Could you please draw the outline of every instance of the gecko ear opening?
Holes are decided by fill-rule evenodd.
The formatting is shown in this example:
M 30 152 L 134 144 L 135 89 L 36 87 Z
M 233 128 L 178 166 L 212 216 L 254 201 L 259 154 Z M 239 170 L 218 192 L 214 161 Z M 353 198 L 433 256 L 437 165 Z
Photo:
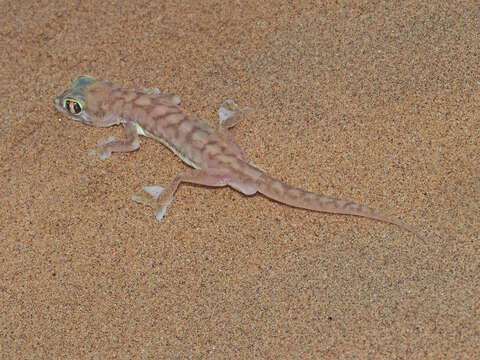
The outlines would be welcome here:
M 82 88 L 96 81 L 96 79 L 88 75 L 81 75 L 74 79 L 72 83 L 72 89 L 77 88 Z

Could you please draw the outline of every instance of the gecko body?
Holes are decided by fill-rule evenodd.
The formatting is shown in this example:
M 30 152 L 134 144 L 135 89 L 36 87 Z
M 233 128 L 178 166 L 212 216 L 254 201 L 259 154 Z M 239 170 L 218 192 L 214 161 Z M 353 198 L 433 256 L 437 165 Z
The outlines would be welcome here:
M 80 76 L 74 80 L 70 88 L 59 95 L 54 102 L 55 106 L 59 111 L 75 121 L 98 127 L 107 127 L 121 124 L 125 127 L 126 140 L 108 139 L 100 144 L 94 152 L 102 159 L 108 158 L 112 152 L 127 152 L 137 150 L 140 146 L 139 135 L 150 137 L 164 144 L 191 167 L 180 172 L 165 188 L 158 186 L 146 186 L 132 198 L 136 201 L 152 207 L 158 220 L 162 219 L 180 183 L 190 183 L 208 186 L 229 186 L 246 195 L 252 195 L 258 192 L 273 200 L 295 207 L 322 212 L 361 216 L 395 224 L 422 238 L 417 231 L 400 220 L 367 206 L 350 201 L 337 199 L 296 188 L 271 177 L 254 165 L 248 162 L 242 149 L 229 134 L 227 130 L 237 123 L 245 109 L 238 109 L 234 103 L 230 102 L 219 110 L 220 116 L 219 126 L 215 128 L 193 116 L 189 115 L 179 106 L 180 100 L 176 95 L 128 90 L 116 87 L 111 83 L 94 79 L 89 76 Z

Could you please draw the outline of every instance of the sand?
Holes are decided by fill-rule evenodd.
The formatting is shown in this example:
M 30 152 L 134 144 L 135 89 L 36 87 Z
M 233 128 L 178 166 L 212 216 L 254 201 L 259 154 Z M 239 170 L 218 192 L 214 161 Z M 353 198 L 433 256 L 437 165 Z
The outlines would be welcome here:
M 327 2 L 225 1 L 5 1 L 0 2 L 1 19 L 0 194 L 0 358 L 5 359 L 163 359 L 413 359 L 470 359 L 480 355 L 479 197 L 480 71 L 480 9 L 477 1 Z M 157 223 L 151 210 L 129 200 L 144 185 L 165 185 L 186 166 L 166 148 L 149 139 L 134 153 L 115 154 L 104 162 L 87 154 L 107 136 L 123 137 L 121 127 L 99 129 L 72 122 L 54 110 L 53 99 L 83 73 L 129 88 L 157 88 L 180 95 L 185 110 L 214 125 L 218 120 L 217 110 L 226 98 L 254 110 L 231 131 L 251 161 L 275 177 L 304 189 L 368 204 L 403 219 L 426 237 L 423 241 L 393 225 L 355 217 L 324 214 L 290 208 L 259 196 L 246 197 L 229 188 L 215 189 L 185 185 L 180 188 L 162 223 Z

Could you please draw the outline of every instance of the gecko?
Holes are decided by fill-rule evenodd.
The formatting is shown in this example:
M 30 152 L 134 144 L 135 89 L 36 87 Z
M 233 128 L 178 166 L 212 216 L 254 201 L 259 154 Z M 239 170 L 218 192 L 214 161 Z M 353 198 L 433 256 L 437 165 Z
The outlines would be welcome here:
M 157 186 L 145 186 L 131 198 L 137 202 L 154 208 L 156 220 L 161 221 L 180 184 L 188 183 L 214 187 L 228 186 L 248 196 L 260 193 L 272 200 L 294 207 L 321 212 L 365 217 L 397 225 L 423 239 L 419 232 L 399 219 L 368 206 L 351 201 L 338 199 L 296 188 L 268 175 L 261 169 L 247 160 L 245 153 L 229 133 L 229 129 L 237 124 L 242 115 L 248 108 L 239 109 L 233 101 L 228 101 L 219 110 L 219 123 L 216 128 L 187 113 L 179 106 L 180 98 L 174 94 L 163 94 L 157 88 L 153 91 L 135 91 L 116 87 L 113 83 L 99 80 L 87 75 L 82 75 L 73 80 L 71 87 L 60 94 L 54 101 L 56 109 L 71 119 L 81 123 L 97 127 L 109 127 L 115 125 L 123 125 L 126 137 L 124 140 L 115 140 L 112 136 L 102 142 L 93 153 L 106 160 L 113 152 L 129 152 L 137 150 L 140 146 L 140 135 L 157 140 L 182 159 L 190 167 L 178 173 L 165 187 Z

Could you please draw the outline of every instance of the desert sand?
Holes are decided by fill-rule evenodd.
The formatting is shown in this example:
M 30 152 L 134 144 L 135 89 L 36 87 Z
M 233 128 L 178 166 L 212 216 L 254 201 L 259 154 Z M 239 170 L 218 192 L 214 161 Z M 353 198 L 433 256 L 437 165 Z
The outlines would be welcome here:
M 471 359 L 480 355 L 479 150 L 480 118 L 480 9 L 477 1 L 337 1 L 76 1 L 70 2 L 1 0 L 1 30 L 0 183 L 0 358 L 5 359 L 189 359 Z M 281 180 L 304 189 L 367 204 L 398 217 L 419 230 L 424 241 L 393 225 L 356 217 L 325 214 L 291 208 L 257 195 L 248 197 L 230 189 L 182 185 L 161 224 L 150 210 L 129 199 L 141 186 L 166 184 L 186 165 L 160 144 L 145 138 L 139 151 L 114 155 L 105 161 L 87 155 L 107 136 L 123 137 L 122 127 L 99 129 L 72 122 L 54 110 L 53 99 L 83 73 L 133 89 L 154 88 L 178 94 L 186 111 L 215 126 L 218 120 L 217 110 L 227 98 L 254 110 L 231 131 L 252 162 Z

